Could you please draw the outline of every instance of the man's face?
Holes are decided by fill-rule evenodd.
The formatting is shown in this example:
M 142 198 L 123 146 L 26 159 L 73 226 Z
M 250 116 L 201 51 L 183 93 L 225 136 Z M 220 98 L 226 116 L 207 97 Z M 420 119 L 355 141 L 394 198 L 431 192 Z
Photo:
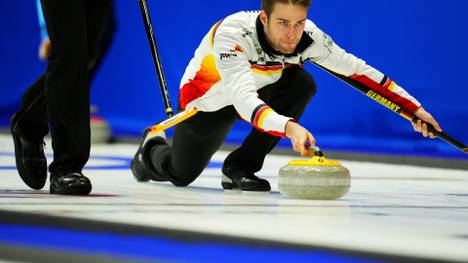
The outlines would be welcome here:
M 272 12 L 269 19 L 263 11 L 260 15 L 260 19 L 263 25 L 268 42 L 275 50 L 285 54 L 291 54 L 295 51 L 296 47 L 300 40 L 303 33 L 308 10 L 305 6 L 299 5 L 276 3 L 273 8 Z

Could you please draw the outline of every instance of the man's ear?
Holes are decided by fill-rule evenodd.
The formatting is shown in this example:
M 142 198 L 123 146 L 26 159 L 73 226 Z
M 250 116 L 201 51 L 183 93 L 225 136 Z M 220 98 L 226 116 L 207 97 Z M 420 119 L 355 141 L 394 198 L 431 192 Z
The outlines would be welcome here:
M 264 27 L 266 27 L 268 21 L 267 21 L 268 19 L 266 13 L 262 10 L 259 16 L 260 20 Z

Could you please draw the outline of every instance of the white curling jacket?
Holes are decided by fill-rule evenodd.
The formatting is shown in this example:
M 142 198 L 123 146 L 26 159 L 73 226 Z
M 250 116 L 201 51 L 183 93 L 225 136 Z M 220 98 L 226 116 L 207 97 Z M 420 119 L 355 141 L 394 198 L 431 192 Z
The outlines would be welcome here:
M 293 118 L 278 114 L 261 100 L 256 91 L 279 80 L 285 68 L 295 65 L 303 66 L 304 62 L 309 61 L 314 63 L 352 85 L 360 88 L 370 97 L 390 109 L 409 119 L 408 113 L 414 113 L 420 106 L 419 102 L 389 78 L 360 59 L 342 49 L 337 45 L 311 21 L 307 19 L 304 32 L 294 54 L 290 55 L 282 55 L 272 49 L 267 42 L 259 16 L 259 11 L 247 11 L 233 14 L 216 23 L 204 37 L 187 67 L 180 83 L 179 104 L 182 109 L 196 108 L 200 111 L 207 112 L 216 111 L 228 105 L 233 105 L 241 118 L 249 122 L 258 129 L 277 136 L 284 136 L 286 123 Z

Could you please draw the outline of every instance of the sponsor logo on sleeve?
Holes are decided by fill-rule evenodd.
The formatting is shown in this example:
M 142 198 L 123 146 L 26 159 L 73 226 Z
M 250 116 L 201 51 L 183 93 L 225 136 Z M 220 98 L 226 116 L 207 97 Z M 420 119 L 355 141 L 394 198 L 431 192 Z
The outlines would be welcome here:
M 224 52 L 220 53 L 220 60 L 233 58 L 238 56 L 237 52 L 239 52 L 243 53 L 244 51 L 244 49 L 239 45 L 237 45 L 233 48 L 235 49 L 231 49 L 226 52 Z
M 244 28 L 243 30 L 242 37 L 246 38 L 247 37 L 253 34 L 254 33 L 250 30 Z
M 333 45 L 334 44 L 332 39 L 331 38 L 331 37 L 324 33 L 323 34 L 323 41 L 324 39 L 323 45 L 331 54 L 332 52 L 332 50 L 331 49 Z
M 227 52 L 220 53 L 220 60 L 234 58 L 232 57 L 237 57 L 237 55 L 234 50 L 229 50 L 231 51 Z

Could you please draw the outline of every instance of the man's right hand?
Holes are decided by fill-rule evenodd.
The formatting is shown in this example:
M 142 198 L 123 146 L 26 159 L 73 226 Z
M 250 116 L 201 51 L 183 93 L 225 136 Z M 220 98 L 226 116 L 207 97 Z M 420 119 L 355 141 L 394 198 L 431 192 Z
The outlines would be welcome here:
M 293 121 L 288 121 L 286 125 L 286 127 L 285 131 L 286 135 L 291 141 L 294 151 L 295 151 L 301 154 L 301 156 L 306 156 L 308 153 L 308 147 L 306 143 L 308 140 L 310 144 L 310 146 L 315 146 L 316 141 L 312 134 L 306 129 L 300 125 Z
M 39 58 L 43 61 L 45 61 L 50 57 L 51 51 L 51 42 L 49 38 L 46 38 L 42 40 L 39 47 L 38 54 Z

